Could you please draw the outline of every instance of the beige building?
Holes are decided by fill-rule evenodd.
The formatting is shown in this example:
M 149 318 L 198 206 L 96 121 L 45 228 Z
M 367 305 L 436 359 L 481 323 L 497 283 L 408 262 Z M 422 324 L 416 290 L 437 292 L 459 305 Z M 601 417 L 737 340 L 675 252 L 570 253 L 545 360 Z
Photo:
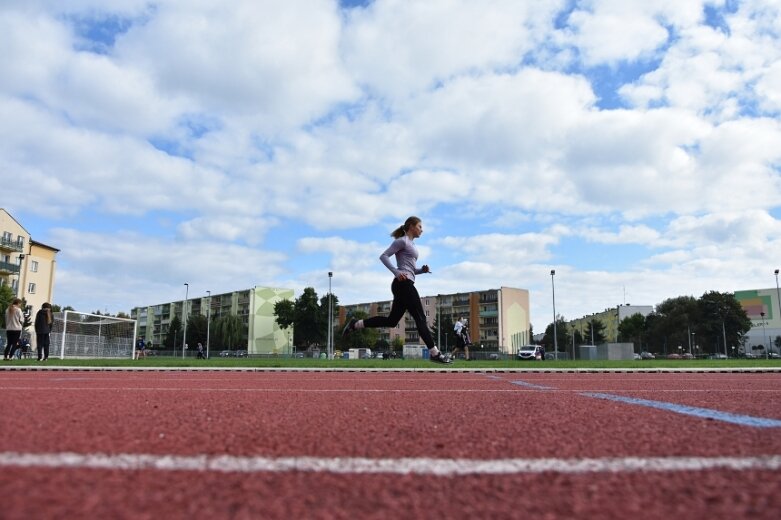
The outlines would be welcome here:
M 421 301 L 430 329 L 438 318 L 443 322 L 455 322 L 460 316 L 468 320 L 472 342 L 475 347 L 512 354 L 517 352 L 518 348 L 531 342 L 530 331 L 529 294 L 525 289 L 504 287 L 497 289 L 423 297 Z M 380 338 L 391 343 L 399 336 L 405 344 L 422 344 L 414 320 L 406 313 L 396 327 L 379 329 Z M 384 301 L 341 306 L 339 310 L 339 323 L 344 324 L 348 316 L 357 311 L 365 312 L 368 316 L 389 315 L 392 301 Z M 441 348 L 452 349 L 452 345 L 445 345 L 443 338 Z
M 156 346 L 163 345 L 171 322 L 176 315 L 183 323 L 183 309 L 187 306 L 186 316 L 201 315 L 213 320 L 225 315 L 234 315 L 240 318 L 243 325 L 244 348 L 251 355 L 285 354 L 291 352 L 293 347 L 293 328 L 281 329 L 276 322 L 273 305 L 280 300 L 294 300 L 294 293 L 293 289 L 261 287 L 254 287 L 249 289 L 227 293 L 192 297 L 186 302 L 182 300 L 143 307 L 136 307 L 131 310 L 131 317 L 137 320 L 137 336 Z M 223 346 L 210 343 L 211 356 L 217 355 L 216 350 L 220 350 Z M 181 343 L 181 336 L 176 343 L 178 347 Z M 192 350 L 195 345 L 188 345 Z
M 39 310 L 44 302 L 52 302 L 54 283 L 56 271 L 56 255 L 60 250 L 33 240 L 27 230 L 12 216 L 4 209 L 0 208 L 0 277 L 0 285 L 8 285 L 18 297 L 23 299 L 31 308 L 33 314 Z

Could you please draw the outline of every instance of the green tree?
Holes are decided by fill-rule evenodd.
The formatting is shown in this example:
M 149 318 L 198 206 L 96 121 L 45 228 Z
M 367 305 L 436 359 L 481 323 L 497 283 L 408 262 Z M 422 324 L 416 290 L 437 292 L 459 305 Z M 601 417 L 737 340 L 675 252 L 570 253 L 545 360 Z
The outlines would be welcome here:
M 325 328 L 325 322 L 322 316 L 322 311 L 316 291 L 311 287 L 307 287 L 296 301 L 294 307 L 294 342 L 298 345 L 302 345 L 308 348 L 314 345 L 321 345 L 325 344 L 326 335 Z
M 690 296 L 683 296 L 675 298 L 668 299 L 657 305 L 656 311 L 647 317 L 648 342 L 658 351 L 671 352 L 677 352 L 678 345 L 688 352 L 691 331 L 697 333 L 696 327 L 699 320 L 699 310 L 697 300 Z
M 643 340 L 646 334 L 646 319 L 641 313 L 636 313 L 631 316 L 624 318 L 619 325 L 619 341 L 626 342 L 633 342 L 635 346 L 635 350 L 639 352 L 643 350 Z
M 336 344 L 336 339 L 341 334 L 337 334 L 338 320 L 336 320 L 338 313 L 338 297 L 331 293 L 331 302 L 334 320 L 330 325 L 328 322 L 328 307 L 329 303 L 327 294 L 320 299 L 320 308 L 317 323 L 317 327 L 322 330 L 324 335 L 322 340 L 323 344 L 327 344 L 326 333 L 327 335 L 329 326 L 334 329 L 333 334 L 334 341 Z
M 233 350 L 246 345 L 244 338 L 244 325 L 240 317 L 233 315 L 223 315 L 214 320 L 214 333 L 215 341 L 223 348 Z
M 380 337 L 378 329 L 368 328 L 357 330 L 355 330 L 345 338 L 339 338 L 338 343 L 341 346 L 342 350 L 347 350 L 351 348 L 364 348 L 371 347 L 376 344 Z M 359 320 L 367 318 L 368 316 L 365 312 L 357 311 L 349 317 Z
M 186 343 L 192 348 L 196 348 L 198 343 L 206 345 L 207 329 L 208 321 L 205 315 L 195 314 L 188 317 L 187 326 L 187 336 Z
M 164 342 L 164 346 L 166 350 L 176 350 L 181 345 L 182 335 L 182 323 L 180 318 L 175 315 L 172 319 L 169 325 Z
M 733 293 L 722 293 L 711 290 L 698 299 L 698 322 L 696 328 L 697 342 L 706 351 L 717 353 L 724 353 L 725 333 L 728 353 L 730 346 L 736 346 L 742 344 L 746 333 L 751 329 L 752 324 L 744 309 L 735 298 Z
M 291 326 L 294 326 L 295 320 L 295 303 L 290 300 L 280 300 L 275 303 L 274 306 L 275 321 L 281 329 L 285 330 Z
M 15 295 L 10 286 L 6 285 L 2 285 L 0 288 L 0 324 L 2 324 L 2 328 L 5 328 L 6 322 L 6 311 L 15 297 Z
M 601 320 L 592 319 L 587 322 L 586 329 L 584 333 L 585 339 L 587 341 L 592 345 L 598 345 L 606 342 L 606 338 L 604 333 L 605 325 Z
M 556 335 L 558 350 L 560 352 L 566 352 L 571 344 L 572 338 L 569 333 L 566 320 L 562 316 L 558 316 L 556 320 Z M 546 328 L 545 334 L 541 342 L 548 352 L 553 352 L 555 344 L 553 338 L 553 332 L 554 326 L 551 322 Z
M 404 340 L 403 340 L 400 336 L 396 336 L 391 343 L 391 349 L 398 355 L 404 354 L 403 353 Z

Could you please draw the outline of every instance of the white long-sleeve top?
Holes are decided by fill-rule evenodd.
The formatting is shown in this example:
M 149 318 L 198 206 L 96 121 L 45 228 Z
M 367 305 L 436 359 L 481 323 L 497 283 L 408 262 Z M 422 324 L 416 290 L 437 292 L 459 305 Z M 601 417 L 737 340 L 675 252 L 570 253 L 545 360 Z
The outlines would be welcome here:
M 6 329 L 14 331 L 21 331 L 23 327 L 24 318 L 22 312 L 20 308 L 15 306 L 9 306 L 6 312 Z
M 415 281 L 415 274 L 423 274 L 423 270 L 416 267 L 416 262 L 419 256 L 418 251 L 413 242 L 414 241 L 405 235 L 394 240 L 390 246 L 381 254 L 380 259 L 385 266 L 396 276 L 403 272 L 409 280 Z M 390 257 L 395 255 L 396 259 L 396 267 L 392 264 Z

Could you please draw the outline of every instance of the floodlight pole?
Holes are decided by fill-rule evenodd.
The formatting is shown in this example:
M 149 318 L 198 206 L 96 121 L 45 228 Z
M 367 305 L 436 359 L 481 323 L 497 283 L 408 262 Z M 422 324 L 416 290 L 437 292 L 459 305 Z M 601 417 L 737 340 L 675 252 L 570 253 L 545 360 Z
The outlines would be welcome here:
M 182 314 L 184 323 L 183 336 L 183 341 L 182 348 L 183 358 L 185 357 L 186 343 L 187 321 L 187 305 L 188 301 L 189 285 L 188 283 L 184 283 L 186 290 L 186 297 L 184 302 Z
M 328 318 L 327 341 L 327 356 L 329 360 L 333 360 L 333 323 L 332 292 L 332 280 L 333 272 L 328 271 L 328 276 L 329 280 L 328 301 Z
M 765 340 L 770 338 L 766 335 L 765 320 L 765 314 L 764 312 L 760 312 L 761 318 L 762 318 L 763 334 L 763 338 L 762 343 L 765 343 Z M 770 345 L 768 344 L 765 349 L 766 359 L 769 359 L 769 351 Z
M 776 282 L 777 292 L 777 302 L 778 304 L 776 308 L 776 317 L 781 313 L 781 290 L 779 290 L 779 269 L 775 269 L 774 273 Z M 779 347 L 779 354 L 781 354 L 781 344 Z
M 557 331 L 556 319 L 555 300 L 555 282 L 554 284 L 555 269 L 550 271 L 552 286 L 552 293 L 553 315 L 553 324 L 554 346 L 554 353 L 555 359 L 558 359 Z
M 211 291 L 206 291 L 208 296 L 207 319 L 207 337 L 206 354 L 206 358 L 209 359 L 210 334 L 210 319 L 211 297 Z

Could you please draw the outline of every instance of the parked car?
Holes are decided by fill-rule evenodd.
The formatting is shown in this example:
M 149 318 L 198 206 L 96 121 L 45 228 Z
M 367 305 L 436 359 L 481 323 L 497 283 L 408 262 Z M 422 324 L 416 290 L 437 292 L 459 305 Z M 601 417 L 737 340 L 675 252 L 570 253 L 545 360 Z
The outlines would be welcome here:
M 681 356 L 682 359 L 695 359 L 695 357 L 693 354 L 689 353 L 683 353 Z
M 219 355 L 221 357 L 233 357 L 234 355 L 233 351 L 229 350 L 222 350 Z
M 248 355 L 248 351 L 246 350 L 237 350 L 235 354 L 236 357 L 247 357 Z
M 640 354 L 641 359 L 655 359 L 656 356 L 655 355 L 651 353 L 646 351 L 642 351 Z
M 544 360 L 545 352 L 543 347 L 538 345 L 527 345 L 521 347 L 518 351 L 517 355 L 517 359 L 522 360 Z
M 642 358 L 640 354 L 636 353 L 634 353 L 633 356 L 633 360 L 641 360 Z
M 714 354 L 709 356 L 709 359 L 728 359 L 727 355 L 723 354 Z
M 682 356 L 676 353 L 672 353 L 667 355 L 667 359 L 682 359 Z
M 771 359 L 781 359 L 781 355 L 775 352 L 771 352 L 768 354 L 768 358 Z

